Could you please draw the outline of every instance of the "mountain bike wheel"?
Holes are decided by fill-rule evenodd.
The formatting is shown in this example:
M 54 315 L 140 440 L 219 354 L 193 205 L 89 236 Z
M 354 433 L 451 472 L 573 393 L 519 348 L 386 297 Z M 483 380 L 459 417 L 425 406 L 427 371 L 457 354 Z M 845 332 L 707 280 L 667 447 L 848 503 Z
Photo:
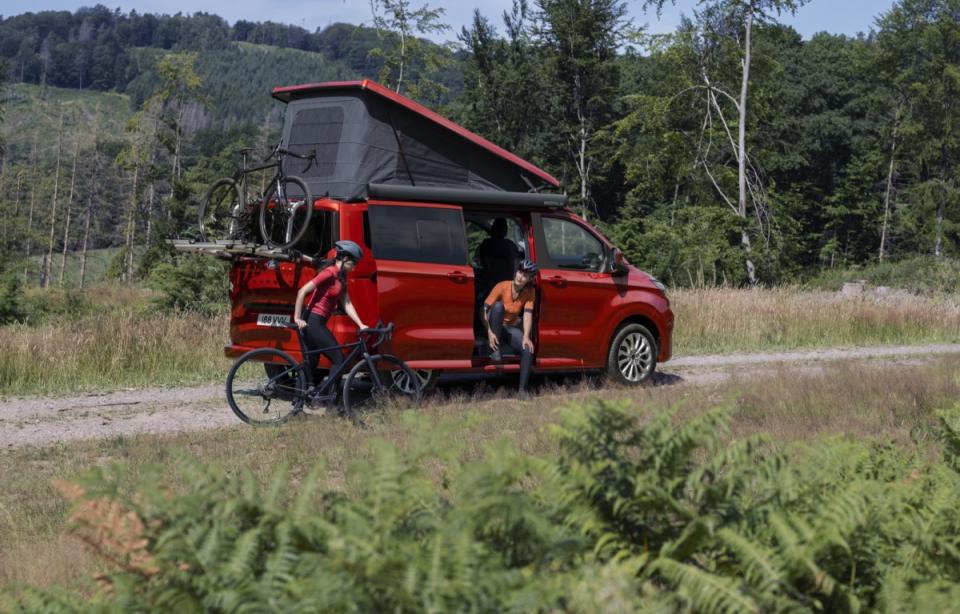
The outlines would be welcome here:
M 236 182 L 230 178 L 222 178 L 212 184 L 206 194 L 198 212 L 198 220 L 200 240 L 204 242 L 227 238 L 235 232 L 238 218 L 243 208 L 243 203 Z
M 306 378 L 302 368 L 287 353 L 271 348 L 261 348 L 245 353 L 234 363 L 227 377 L 226 388 L 227 399 L 231 409 L 241 420 L 252 425 L 280 424 L 301 410 L 305 401 Z M 278 367 L 265 370 L 264 363 L 269 363 Z
M 261 204 L 259 217 L 261 237 L 269 247 L 277 249 L 287 249 L 294 246 L 307 231 L 313 212 L 313 200 L 309 188 L 301 178 L 289 176 L 282 179 L 272 181 L 265 194 Z
M 370 363 L 363 361 L 356 364 L 350 371 L 343 384 L 343 402 L 345 412 L 356 420 L 360 411 L 369 411 L 394 405 L 400 405 L 404 407 L 418 406 L 422 395 L 422 387 L 419 379 L 410 367 L 400 359 L 391 355 L 375 355 L 370 358 Z

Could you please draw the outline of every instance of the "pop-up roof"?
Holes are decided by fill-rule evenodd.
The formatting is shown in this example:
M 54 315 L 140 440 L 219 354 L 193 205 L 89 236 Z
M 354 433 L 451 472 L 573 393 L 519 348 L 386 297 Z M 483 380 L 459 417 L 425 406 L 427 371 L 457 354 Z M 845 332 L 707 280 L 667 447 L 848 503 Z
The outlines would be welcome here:
M 302 177 L 309 184 L 313 194 L 348 200 L 365 199 L 369 183 L 429 187 L 452 187 L 465 189 L 528 192 L 533 187 L 556 187 L 560 184 L 553 176 L 419 104 L 369 80 L 320 83 L 274 88 L 273 97 L 288 104 L 282 141 L 289 150 L 301 153 L 318 152 L 318 164 L 303 174 L 303 162 L 292 158 L 285 162 L 285 172 Z

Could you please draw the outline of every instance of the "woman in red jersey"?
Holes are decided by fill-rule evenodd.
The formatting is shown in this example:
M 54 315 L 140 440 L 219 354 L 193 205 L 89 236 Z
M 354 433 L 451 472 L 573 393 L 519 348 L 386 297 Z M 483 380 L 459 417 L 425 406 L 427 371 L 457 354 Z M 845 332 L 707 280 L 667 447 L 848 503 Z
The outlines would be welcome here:
M 294 322 L 301 330 L 305 329 L 304 338 L 308 351 L 314 351 L 337 346 L 338 342 L 327 326 L 328 320 L 338 307 L 342 306 L 348 317 L 361 329 L 366 328 L 350 299 L 346 289 L 346 276 L 362 257 L 362 251 L 359 245 L 352 241 L 342 240 L 335 243 L 336 254 L 334 263 L 321 270 L 315 277 L 301 287 L 297 295 L 294 314 Z M 345 360 L 341 349 L 322 351 L 335 367 Z M 306 321 L 301 316 L 306 295 L 311 294 Z M 314 377 L 315 384 L 319 384 L 316 377 Z

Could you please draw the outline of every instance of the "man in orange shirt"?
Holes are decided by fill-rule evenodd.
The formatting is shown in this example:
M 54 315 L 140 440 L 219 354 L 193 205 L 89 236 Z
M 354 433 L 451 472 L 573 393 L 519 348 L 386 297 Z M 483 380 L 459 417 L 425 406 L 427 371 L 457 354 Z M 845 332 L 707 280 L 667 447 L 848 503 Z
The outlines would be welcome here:
M 538 269 L 537 265 L 529 260 L 523 260 L 518 266 L 512 280 L 508 280 L 498 283 L 491 291 L 484 303 L 484 311 L 488 334 L 488 340 L 492 351 L 490 358 L 495 362 L 502 360 L 500 349 L 501 343 L 506 343 L 521 356 L 520 387 L 521 394 L 526 394 L 530 370 L 533 360 L 534 345 L 530 337 L 532 331 L 533 315 L 536 302 L 536 291 L 532 282 Z M 522 331 L 519 326 L 522 318 Z

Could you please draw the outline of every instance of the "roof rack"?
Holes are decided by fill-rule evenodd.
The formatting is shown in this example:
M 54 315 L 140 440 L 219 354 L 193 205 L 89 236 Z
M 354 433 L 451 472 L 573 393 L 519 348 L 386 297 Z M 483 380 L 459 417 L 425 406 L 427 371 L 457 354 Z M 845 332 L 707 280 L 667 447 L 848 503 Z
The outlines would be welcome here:
M 168 241 L 176 251 L 191 253 L 201 253 L 226 259 L 230 259 L 236 256 L 248 256 L 290 260 L 302 258 L 300 254 L 269 248 L 264 245 L 252 243 L 228 240 L 223 240 L 208 242 L 201 242 L 175 239 Z
M 513 192 L 490 190 L 463 189 L 440 187 L 425 187 L 404 185 L 369 183 L 368 188 L 368 197 L 372 199 L 433 202 L 457 204 L 478 204 L 498 206 L 508 206 L 530 208 L 547 208 L 554 209 L 568 207 L 569 197 L 564 194 Z

